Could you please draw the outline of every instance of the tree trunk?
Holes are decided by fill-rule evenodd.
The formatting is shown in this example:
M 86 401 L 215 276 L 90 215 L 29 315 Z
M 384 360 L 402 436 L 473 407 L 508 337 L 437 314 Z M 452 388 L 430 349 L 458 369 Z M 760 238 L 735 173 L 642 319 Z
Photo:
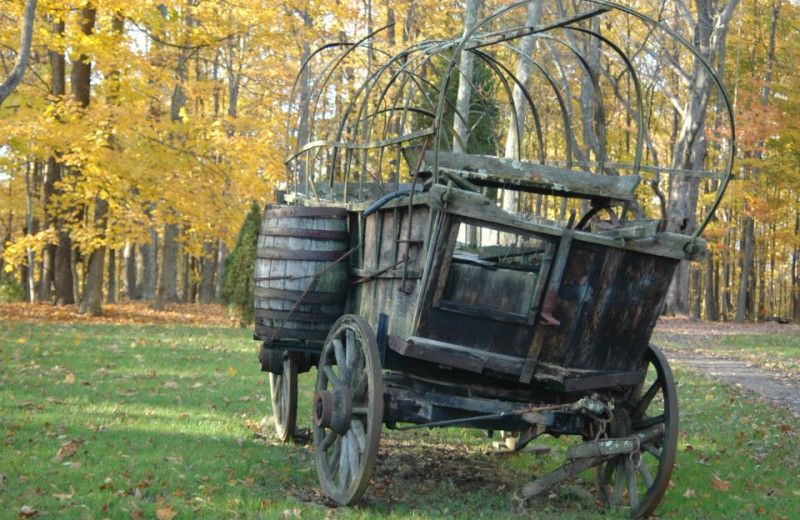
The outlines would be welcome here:
M 705 309 L 705 319 L 709 321 L 718 321 L 719 318 L 717 308 L 715 293 L 716 282 L 715 275 L 715 268 L 714 255 L 709 252 L 706 262 L 706 272 L 705 289 L 704 293 L 705 297 L 704 301 Z
M 52 250 L 52 273 L 55 292 L 55 304 L 60 305 L 71 304 L 75 302 L 74 293 L 74 280 L 71 262 L 72 252 L 72 241 L 66 229 L 66 223 L 64 219 L 55 216 L 54 221 L 58 236 L 58 243 Z M 48 50 L 52 73 L 51 93 L 56 101 L 61 101 L 66 94 L 66 61 L 63 51 Z M 55 186 L 63 178 L 64 168 L 58 157 L 52 157 L 48 162 L 48 176 L 45 189 L 47 207 L 49 207 L 51 196 L 59 193 Z M 65 32 L 65 24 L 62 19 L 53 23 L 53 33 L 58 36 L 63 36 Z M 53 190 L 49 195 L 48 190 Z
M 117 260 L 116 262 L 117 256 L 115 248 L 109 248 L 108 253 L 108 286 L 106 303 L 112 304 L 116 303 L 117 297 Z
M 216 265 L 217 261 L 215 248 L 213 242 L 207 241 L 204 245 L 205 254 L 202 260 L 200 295 L 200 303 L 207 304 L 212 303 L 214 299 L 214 291 L 215 285 L 214 280 L 214 276 L 216 272 Z
M 706 144 L 704 131 L 707 108 L 712 89 L 711 78 L 699 59 L 695 59 L 689 87 L 691 92 L 673 151 L 672 168 L 703 170 L 706 153 Z M 697 10 L 697 20 L 693 22 L 694 42 L 702 56 L 712 63 L 718 54 L 734 10 L 740 0 L 730 0 L 724 6 L 711 0 L 696 0 Z M 699 193 L 699 179 L 690 177 L 673 178 L 667 210 L 668 215 L 666 231 L 689 235 L 697 230 L 696 212 Z M 667 312 L 671 314 L 688 314 L 690 267 L 687 261 L 681 261 L 668 290 L 666 301 Z
M 510 116 L 504 154 L 506 158 L 521 159 L 519 151 L 528 104 L 527 100 L 520 85 L 515 82 L 512 96 L 513 112 Z M 516 67 L 515 75 L 524 88 L 528 88 L 531 78 L 532 63 L 530 59 L 523 59 L 532 55 L 536 39 L 532 34 L 521 39 L 519 57 Z M 508 211 L 519 211 L 519 192 L 512 190 L 503 190 L 502 208 Z M 534 26 L 539 23 L 542 3 L 536 2 L 526 5 L 526 26 Z
M 692 312 L 691 314 L 692 318 L 699 320 L 702 318 L 701 309 L 702 308 L 701 303 L 702 299 L 701 297 L 702 291 L 701 282 L 702 278 L 700 269 L 692 269 L 692 283 L 693 287 L 692 296 L 693 294 L 692 303 Z
M 136 246 L 130 242 L 126 242 L 123 252 L 124 264 L 125 264 L 124 287 L 124 292 L 127 300 L 132 301 L 137 299 L 137 289 L 136 276 L 137 272 L 136 263 Z
M 184 253 L 183 255 L 181 267 L 181 286 L 182 284 L 181 299 L 182 303 L 191 303 L 191 290 L 192 292 L 190 281 L 191 266 L 192 262 L 191 257 L 188 253 Z
M 102 316 L 104 263 L 106 251 L 107 247 L 103 246 L 97 248 L 91 252 L 89 259 L 87 272 L 85 276 L 85 286 L 78 312 L 80 314 L 88 314 L 94 316 Z M 104 234 L 105 230 L 109 206 L 107 201 L 97 198 L 95 202 L 94 219 L 96 226 L 101 230 L 100 233 Z
M 751 293 L 750 281 L 753 275 L 752 271 L 754 251 L 754 223 L 752 217 L 746 216 L 742 228 L 743 235 L 742 240 L 743 244 L 742 249 L 742 263 L 736 311 L 734 322 L 739 323 L 744 323 L 745 319 L 752 320 L 752 315 L 748 316 L 749 303 L 752 299 L 750 295 Z
M 470 130 L 469 123 L 470 104 L 473 78 L 473 53 L 464 50 L 459 57 L 459 77 L 458 90 L 453 125 L 454 134 L 453 143 L 453 151 L 457 153 L 466 153 Z M 463 33 L 465 38 L 476 24 L 480 6 L 480 0 L 466 0 L 464 16 Z
M 139 299 L 148 300 L 155 300 L 156 296 L 156 291 L 158 267 L 158 234 L 153 230 L 151 233 L 151 242 L 140 245 L 141 263 L 141 273 L 137 276 L 138 282 L 137 286 L 140 290 Z
M 36 233 L 33 211 L 33 191 L 32 166 L 29 160 L 26 165 L 25 172 L 26 200 L 26 234 L 33 235 Z M 36 269 L 35 254 L 32 248 L 28 246 L 27 251 L 27 262 L 28 262 L 25 281 L 26 291 L 26 297 L 28 302 L 34 302 L 36 295 L 35 273 Z
M 178 235 L 179 229 L 177 224 L 169 224 L 164 227 L 162 245 L 161 260 L 158 279 L 156 300 L 153 306 L 156 309 L 163 310 L 166 303 L 174 303 L 178 301 L 177 287 L 178 263 L 178 244 L 176 240 Z
M 85 276 L 85 285 L 78 312 L 97 316 L 102 314 L 102 304 L 105 249 L 105 245 L 95 249 L 90 253 L 87 270 Z M 91 95 L 91 76 L 92 68 L 90 56 L 82 54 L 72 63 L 71 84 L 73 97 L 85 111 L 89 106 Z M 96 17 L 96 9 L 93 3 L 89 2 L 81 9 L 79 25 L 81 34 L 87 37 L 93 33 Z M 97 233 L 104 239 L 108 208 L 108 202 L 97 197 L 95 201 L 94 216 L 94 224 L 98 230 Z
M 219 240 L 218 244 L 217 267 L 215 278 L 215 301 L 219 301 L 222 293 L 222 278 L 225 260 L 228 254 L 227 247 L 224 241 Z
M 73 276 L 72 263 L 72 243 L 69 235 L 66 231 L 62 230 L 58 232 L 58 243 L 54 263 L 54 280 L 56 292 L 56 305 L 63 305 L 75 303 L 74 290 L 75 281 Z
M 27 66 L 30 55 L 30 51 L 33 34 L 35 15 L 37 0 L 27 0 L 22 20 L 22 31 L 20 44 L 20 48 L 15 65 L 8 77 L 0 86 L 0 106 L 4 101 L 18 85 L 20 83 Z
M 796 247 L 793 252 L 791 266 L 791 301 L 792 309 L 791 313 L 794 323 L 800 323 L 800 274 L 798 271 L 798 255 L 800 255 L 800 248 Z M 794 233 L 795 239 L 800 235 L 800 211 L 796 210 L 795 216 Z
M 43 248 L 42 255 L 42 267 L 40 279 L 38 301 L 45 302 L 50 301 L 54 276 L 56 248 L 56 244 L 48 244 Z M 51 199 L 55 192 L 55 181 L 60 177 L 60 173 L 56 170 L 60 170 L 60 166 L 54 157 L 50 157 L 47 161 L 44 172 L 43 200 L 44 212 L 44 219 L 43 228 L 48 229 L 54 225 L 49 206 Z
M 406 16 L 403 25 L 403 30 L 402 39 L 404 44 L 408 44 L 415 40 L 417 31 L 416 16 L 417 0 L 407 0 Z

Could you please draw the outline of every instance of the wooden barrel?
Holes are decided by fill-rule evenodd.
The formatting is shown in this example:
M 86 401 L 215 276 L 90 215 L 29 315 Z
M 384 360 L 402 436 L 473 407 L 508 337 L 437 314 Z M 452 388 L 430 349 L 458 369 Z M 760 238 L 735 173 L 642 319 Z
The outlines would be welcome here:
M 264 210 L 258 242 L 255 268 L 254 309 L 256 334 L 263 340 L 271 342 L 277 339 L 308 340 L 324 340 L 333 324 L 344 312 L 348 288 L 349 260 L 341 258 L 349 249 L 349 236 L 347 230 L 346 210 L 341 208 L 288 206 L 270 205 Z

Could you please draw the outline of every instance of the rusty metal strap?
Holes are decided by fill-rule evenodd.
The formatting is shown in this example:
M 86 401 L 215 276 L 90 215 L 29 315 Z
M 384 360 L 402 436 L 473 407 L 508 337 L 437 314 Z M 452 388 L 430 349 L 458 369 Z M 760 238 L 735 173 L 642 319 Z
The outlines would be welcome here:
M 302 261 L 338 261 L 342 252 L 340 251 L 319 251 L 297 250 L 286 250 L 261 247 L 257 249 L 256 255 L 257 259 L 297 260 Z
M 262 287 L 254 287 L 254 296 L 260 298 L 275 299 L 293 301 L 303 296 L 304 291 Z M 337 292 L 315 292 L 305 296 L 305 302 L 311 304 L 334 305 L 342 303 L 347 297 Z M 308 275 L 309 278 L 314 275 Z
M 331 240 L 345 242 L 349 241 L 349 233 L 345 230 L 308 229 L 304 228 L 274 227 L 260 234 L 261 236 L 272 237 L 292 237 L 310 239 Z

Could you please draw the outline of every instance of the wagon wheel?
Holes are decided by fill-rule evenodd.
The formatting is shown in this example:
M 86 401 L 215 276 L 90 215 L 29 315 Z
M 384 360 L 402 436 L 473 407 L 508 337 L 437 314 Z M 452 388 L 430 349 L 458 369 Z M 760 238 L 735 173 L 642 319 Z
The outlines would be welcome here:
M 293 438 L 296 428 L 298 391 L 297 374 L 297 364 L 287 355 L 283 355 L 282 370 L 280 374 L 270 373 L 270 386 L 272 407 L 276 433 L 281 442 L 285 443 Z
M 678 430 L 678 412 L 677 393 L 674 378 L 665 357 L 659 349 L 650 345 L 645 356 L 646 378 L 642 384 L 632 388 L 627 399 L 617 403 L 613 411 L 614 415 L 611 425 L 610 437 L 630 437 L 654 427 L 658 433 L 651 440 L 641 443 L 641 453 L 634 456 L 628 454 L 615 457 L 597 468 L 596 475 L 598 489 L 608 505 L 612 507 L 629 509 L 632 518 L 646 517 L 656 508 L 668 486 L 676 454 Z
M 315 388 L 313 411 L 313 440 L 318 477 L 324 494 L 340 504 L 349 505 L 359 500 L 369 483 L 377 456 L 383 415 L 383 386 L 379 354 L 375 336 L 366 320 L 356 315 L 346 315 L 337 320 L 327 338 L 321 352 Z

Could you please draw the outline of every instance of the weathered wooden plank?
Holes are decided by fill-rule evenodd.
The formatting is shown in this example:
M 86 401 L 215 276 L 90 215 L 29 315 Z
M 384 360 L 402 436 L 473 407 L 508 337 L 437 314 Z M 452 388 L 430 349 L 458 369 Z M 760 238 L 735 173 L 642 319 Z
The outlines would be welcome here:
M 483 195 L 453 188 L 437 185 L 431 187 L 428 203 L 432 208 L 468 218 L 491 222 L 501 225 L 550 236 L 559 237 L 563 234 L 564 228 L 538 222 L 528 221 L 514 214 L 504 211 Z M 670 233 L 661 233 L 645 238 L 630 240 L 616 239 L 583 231 L 575 231 L 574 240 L 616 248 L 642 252 L 654 255 L 678 259 L 699 260 L 706 254 L 706 242 L 702 239 L 693 240 L 689 236 Z
M 571 170 L 530 162 L 489 156 L 451 153 L 440 151 L 438 155 L 438 170 L 458 175 L 476 185 L 498 187 L 548 194 L 555 194 L 567 197 L 592 198 L 604 198 L 627 201 L 633 200 L 635 190 L 642 178 L 637 175 L 614 176 L 594 174 L 578 170 Z M 425 154 L 424 164 L 430 170 L 433 166 L 435 152 L 430 151 Z
M 441 302 L 451 302 L 450 308 L 456 310 L 462 305 L 467 311 L 470 307 L 487 309 L 498 312 L 511 314 L 521 318 L 526 319 L 530 310 L 530 303 L 524 296 L 533 294 L 537 278 L 536 273 L 499 268 L 498 266 L 486 267 L 457 262 L 451 264 Z
M 418 359 L 424 360 L 443 365 L 479 373 L 485 370 L 517 376 L 520 372 L 523 360 L 516 357 L 504 355 L 431 339 L 412 336 L 405 341 L 393 337 L 390 341 L 390 348 L 401 354 Z

